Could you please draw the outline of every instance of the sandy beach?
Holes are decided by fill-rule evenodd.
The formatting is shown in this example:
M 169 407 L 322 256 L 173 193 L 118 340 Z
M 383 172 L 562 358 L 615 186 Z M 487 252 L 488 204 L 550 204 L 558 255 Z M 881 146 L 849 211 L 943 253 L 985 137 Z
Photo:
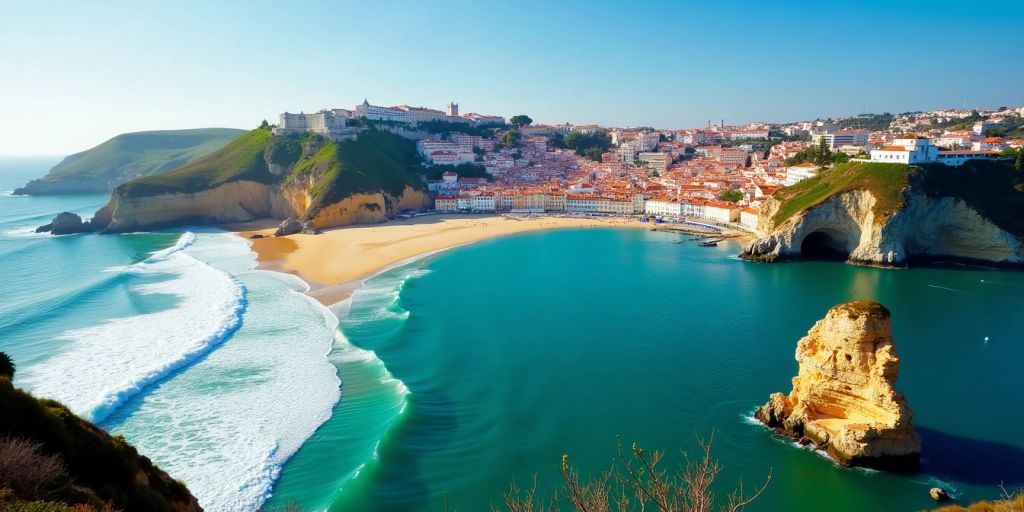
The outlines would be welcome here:
M 257 233 L 267 237 L 250 240 L 259 260 L 259 268 L 295 274 L 311 285 L 310 295 L 327 306 L 348 298 L 365 278 L 423 255 L 490 238 L 524 232 L 553 229 L 599 227 L 650 227 L 637 221 L 618 218 L 584 218 L 541 216 L 518 218 L 489 215 L 434 215 L 401 220 L 394 220 L 381 224 L 349 226 L 326 231 L 319 235 L 293 235 L 285 237 L 271 237 L 278 222 L 271 220 L 228 226 L 242 237 L 248 238 Z

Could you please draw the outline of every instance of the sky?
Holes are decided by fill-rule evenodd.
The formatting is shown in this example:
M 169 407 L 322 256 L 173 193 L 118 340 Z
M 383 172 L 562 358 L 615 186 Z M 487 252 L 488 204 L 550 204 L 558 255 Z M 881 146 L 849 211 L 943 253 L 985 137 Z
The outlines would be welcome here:
M 949 107 L 1024 106 L 1024 1 L 868 0 L 856 2 L 794 1 L 478 1 L 468 0 L 276 1 L 4 1 L 0 9 L 0 155 L 62 155 L 84 150 L 122 132 L 207 127 L 254 128 L 263 118 L 275 123 L 279 113 L 351 107 L 365 99 L 380 105 L 411 104 L 441 109 L 453 99 L 464 112 L 531 116 L 536 122 L 679 128 L 703 126 L 708 122 L 793 121 L 866 112 L 899 112 Z

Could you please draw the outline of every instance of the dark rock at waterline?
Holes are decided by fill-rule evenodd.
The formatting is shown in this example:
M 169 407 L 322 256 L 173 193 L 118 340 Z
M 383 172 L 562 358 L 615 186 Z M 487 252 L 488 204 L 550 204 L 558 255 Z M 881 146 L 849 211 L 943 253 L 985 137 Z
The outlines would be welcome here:
M 303 230 L 303 226 L 296 218 L 289 218 L 281 222 L 281 223 L 275 232 L 275 236 L 285 236 L 295 234 L 300 232 Z
M 253 239 L 260 239 L 265 237 L 264 235 L 257 233 L 252 235 L 248 238 Z
M 90 222 L 86 221 L 83 222 L 82 218 L 78 215 L 70 212 L 61 212 L 48 224 L 36 228 L 36 233 L 45 232 L 49 232 L 55 235 L 60 235 L 90 232 L 91 230 Z

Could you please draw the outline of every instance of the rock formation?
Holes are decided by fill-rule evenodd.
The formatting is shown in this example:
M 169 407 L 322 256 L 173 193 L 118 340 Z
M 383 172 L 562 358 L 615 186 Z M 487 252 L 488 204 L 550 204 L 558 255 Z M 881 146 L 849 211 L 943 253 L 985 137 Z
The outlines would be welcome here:
M 274 234 L 276 236 L 286 236 L 298 233 L 302 231 L 302 225 L 295 217 L 290 217 L 280 223 Z
M 908 192 L 906 204 L 899 212 L 883 217 L 875 216 L 873 208 L 876 198 L 867 190 L 853 190 L 835 196 L 791 218 L 776 229 L 772 229 L 771 222 L 781 203 L 773 197 L 765 202 L 760 213 L 758 231 L 764 235 L 748 244 L 741 257 L 757 261 L 775 261 L 799 259 L 809 247 L 829 251 L 852 263 L 880 266 L 903 266 L 916 259 L 943 258 L 994 263 L 1011 266 L 1024 264 L 1024 242 L 1018 237 L 1002 229 L 962 201 L 951 197 L 934 198 L 921 193 Z
M 877 302 L 859 301 L 835 306 L 798 343 L 796 353 L 799 369 L 790 394 L 774 393 L 766 404 L 757 410 L 755 417 L 779 433 L 799 438 L 803 442 L 812 442 L 842 465 L 901 470 L 917 468 L 922 441 L 912 426 L 912 414 L 903 395 L 894 389 L 899 367 L 890 329 L 890 312 Z
M 48 224 L 36 228 L 35 232 L 39 233 L 44 232 L 49 232 L 55 235 L 59 235 L 83 233 L 91 231 L 91 226 L 89 221 L 83 222 L 82 218 L 78 215 L 70 212 L 61 212 Z
M 1024 190 L 1019 174 L 1011 166 L 998 162 L 970 162 L 961 167 L 953 168 L 938 164 L 922 167 L 885 164 L 877 168 L 851 164 L 824 172 L 816 178 L 779 191 L 765 201 L 759 214 L 757 230 L 759 237 L 749 244 L 740 256 L 746 259 L 766 262 L 821 257 L 874 266 L 903 266 L 924 260 L 979 262 L 1010 267 L 1024 266 L 1024 224 L 1019 220 L 1024 214 Z M 831 190 L 822 196 L 820 190 Z

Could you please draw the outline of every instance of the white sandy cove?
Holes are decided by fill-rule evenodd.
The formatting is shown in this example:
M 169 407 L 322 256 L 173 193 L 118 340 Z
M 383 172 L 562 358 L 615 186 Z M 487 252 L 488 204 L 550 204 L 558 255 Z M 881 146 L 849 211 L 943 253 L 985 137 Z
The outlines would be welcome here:
M 327 231 L 319 235 L 296 235 L 255 239 L 252 246 L 262 267 L 296 274 L 314 286 L 311 295 L 325 304 L 332 304 L 348 297 L 361 280 L 382 270 L 418 256 L 493 237 L 538 230 L 595 227 L 643 227 L 648 226 L 632 219 L 535 216 L 519 218 L 499 216 L 464 215 L 434 215 L 370 225 L 350 226 Z M 255 233 L 271 235 L 277 222 L 268 221 L 254 224 L 230 226 L 247 238 Z

